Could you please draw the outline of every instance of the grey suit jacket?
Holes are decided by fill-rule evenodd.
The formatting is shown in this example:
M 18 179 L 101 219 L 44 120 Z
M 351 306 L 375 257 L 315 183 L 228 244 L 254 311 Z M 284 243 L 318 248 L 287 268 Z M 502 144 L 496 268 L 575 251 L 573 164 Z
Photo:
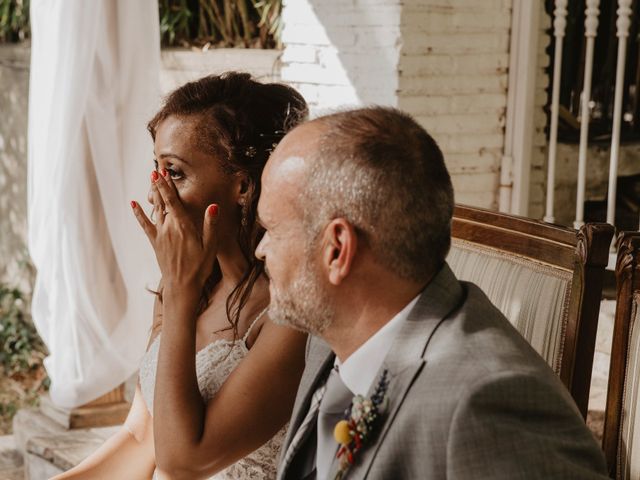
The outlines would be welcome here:
M 358 453 L 355 463 L 346 474 L 346 479 L 533 479 L 607 479 L 603 455 L 580 415 L 569 393 L 550 368 L 475 285 L 458 281 L 446 264 L 425 289 L 396 338 L 382 368 L 388 370 L 390 381 L 387 391 L 389 406 L 378 427 L 378 435 Z M 311 338 L 307 348 L 306 367 L 301 380 L 288 433 L 283 448 L 284 453 L 308 409 L 311 396 L 327 369 L 332 367 L 334 356 L 327 344 L 318 338 Z M 294 480 L 295 474 L 281 461 L 278 480 Z M 333 480 L 339 464 L 334 460 L 329 478 Z

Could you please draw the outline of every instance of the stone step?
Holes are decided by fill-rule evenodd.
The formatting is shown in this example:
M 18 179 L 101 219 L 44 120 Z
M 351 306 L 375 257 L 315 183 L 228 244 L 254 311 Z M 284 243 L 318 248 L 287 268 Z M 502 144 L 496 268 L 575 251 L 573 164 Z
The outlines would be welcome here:
M 13 435 L 0 436 L 0 480 L 24 480 L 23 457 L 20 452 L 16 449 L 15 442 Z
M 29 439 L 36 436 L 62 434 L 68 430 L 52 420 L 38 410 L 34 409 L 20 409 L 13 418 L 13 434 L 16 449 L 24 455 L 26 455 L 26 451 L 27 443 Z
M 38 410 L 20 410 L 14 418 L 13 427 L 16 447 L 24 456 L 24 475 L 17 478 L 33 480 L 45 480 L 66 470 L 76 465 L 100 446 L 105 440 L 116 432 L 120 427 L 106 427 L 68 430 L 55 422 Z M 1 473 L 0 480 L 5 480 Z
M 25 478 L 24 469 L 22 467 L 18 468 L 5 470 L 0 469 L 0 480 L 24 480 Z

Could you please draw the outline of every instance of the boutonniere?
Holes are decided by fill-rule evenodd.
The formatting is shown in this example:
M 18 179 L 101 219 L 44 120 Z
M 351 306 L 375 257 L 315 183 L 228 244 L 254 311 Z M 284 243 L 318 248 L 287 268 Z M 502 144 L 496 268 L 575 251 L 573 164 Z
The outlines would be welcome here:
M 345 418 L 336 424 L 334 431 L 334 438 L 340 445 L 337 454 L 340 466 L 334 480 L 340 480 L 355 460 L 357 454 L 368 442 L 379 425 L 379 421 L 388 406 L 388 400 L 386 393 L 388 385 L 387 370 L 384 370 L 372 396 L 368 398 L 361 395 L 354 396 L 350 407 L 346 410 Z

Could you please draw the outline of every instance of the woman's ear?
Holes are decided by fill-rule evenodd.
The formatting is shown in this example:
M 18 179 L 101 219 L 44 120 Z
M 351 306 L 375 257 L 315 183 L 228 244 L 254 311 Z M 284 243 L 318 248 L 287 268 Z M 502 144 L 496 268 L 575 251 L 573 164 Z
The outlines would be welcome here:
M 237 203 L 242 207 L 250 201 L 250 198 L 253 192 L 253 185 L 249 177 L 245 174 L 239 174 L 237 178 L 236 189 Z
M 326 271 L 329 282 L 333 285 L 340 285 L 345 278 L 349 275 L 357 251 L 358 245 L 357 233 L 354 226 L 345 219 L 339 218 L 332 221 L 325 227 L 322 257 L 323 266 Z

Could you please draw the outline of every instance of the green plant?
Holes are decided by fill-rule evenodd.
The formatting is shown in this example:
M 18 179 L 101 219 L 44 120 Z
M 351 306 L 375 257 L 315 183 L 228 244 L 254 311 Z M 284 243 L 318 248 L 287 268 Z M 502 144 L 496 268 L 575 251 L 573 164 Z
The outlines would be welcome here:
M 0 0 L 0 43 L 7 42 L 15 42 L 22 41 L 28 38 L 30 34 L 29 11 L 29 4 L 30 0 Z
M 280 16 L 282 7 L 281 0 L 161 0 L 159 4 L 162 43 L 166 46 L 195 44 L 201 46 L 271 48 L 280 46 L 280 37 L 281 25 Z
M 282 0 L 159 0 L 160 33 L 163 46 L 185 46 L 194 45 L 198 46 L 262 48 L 280 48 L 280 44 Z M 30 35 L 29 8 L 30 0 L 0 0 L 0 43 L 17 42 L 27 39 Z
M 13 415 L 21 408 L 37 406 L 41 394 L 48 390 L 50 382 L 42 363 L 46 353 L 46 348 L 39 337 L 31 320 L 29 309 L 30 295 L 19 288 L 0 282 L 0 435 L 10 434 Z M 18 262 L 21 267 L 21 285 L 29 293 L 35 274 L 35 269 L 26 255 Z
M 183 43 L 185 39 L 191 38 L 191 26 L 190 22 L 192 18 L 191 8 L 186 0 L 159 0 L 160 26 L 160 33 L 163 44 L 170 45 L 175 45 L 178 41 Z
M 270 35 L 273 39 L 277 48 L 281 48 L 281 41 L 280 41 L 283 24 L 281 19 L 282 7 L 282 0 L 260 0 L 258 1 L 252 0 L 254 7 L 259 14 L 260 18 L 260 21 L 258 25 L 261 29 L 261 32 L 266 32 L 266 35 Z
M 5 372 L 9 376 L 28 371 L 40 365 L 46 353 L 45 346 L 37 333 L 28 313 L 28 305 L 24 294 L 18 289 L 0 283 L 0 366 Z

